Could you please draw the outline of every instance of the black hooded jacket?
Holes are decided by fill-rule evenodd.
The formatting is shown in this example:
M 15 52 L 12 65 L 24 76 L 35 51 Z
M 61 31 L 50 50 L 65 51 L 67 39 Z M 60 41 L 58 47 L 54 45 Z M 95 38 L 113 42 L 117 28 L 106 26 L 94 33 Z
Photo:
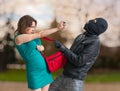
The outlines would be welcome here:
M 86 76 L 88 71 L 94 63 L 96 59 L 96 58 L 98 55 L 100 47 L 100 44 L 99 39 L 97 35 L 89 35 L 85 33 L 78 35 L 74 41 L 70 49 L 68 49 L 66 48 L 64 52 L 64 53 L 67 58 L 67 63 L 64 67 L 63 73 L 65 76 L 77 79 L 84 80 Z

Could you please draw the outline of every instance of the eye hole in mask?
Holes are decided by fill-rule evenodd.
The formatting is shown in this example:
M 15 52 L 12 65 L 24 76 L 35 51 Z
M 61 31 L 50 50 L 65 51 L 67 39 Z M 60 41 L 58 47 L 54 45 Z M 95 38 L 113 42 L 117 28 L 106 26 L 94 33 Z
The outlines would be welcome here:
M 95 19 L 93 20 L 91 20 L 87 23 L 92 23 L 90 22 L 95 23 L 98 21 Z

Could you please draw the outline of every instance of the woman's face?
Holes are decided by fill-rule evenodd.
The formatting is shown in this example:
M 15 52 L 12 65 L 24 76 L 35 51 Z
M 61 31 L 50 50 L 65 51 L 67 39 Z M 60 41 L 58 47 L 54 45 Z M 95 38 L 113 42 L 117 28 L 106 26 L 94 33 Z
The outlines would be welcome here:
M 27 27 L 25 30 L 25 33 L 28 34 L 34 34 L 35 32 L 35 28 L 36 26 L 34 21 L 33 20 L 31 27 Z

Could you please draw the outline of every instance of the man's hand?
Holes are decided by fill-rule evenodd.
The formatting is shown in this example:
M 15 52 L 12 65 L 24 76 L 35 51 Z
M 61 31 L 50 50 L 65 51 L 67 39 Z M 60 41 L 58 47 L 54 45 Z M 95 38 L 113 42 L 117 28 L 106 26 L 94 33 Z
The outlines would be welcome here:
M 54 42 L 55 47 L 60 49 L 60 51 L 64 52 L 66 48 L 62 43 L 57 40 L 55 41 Z

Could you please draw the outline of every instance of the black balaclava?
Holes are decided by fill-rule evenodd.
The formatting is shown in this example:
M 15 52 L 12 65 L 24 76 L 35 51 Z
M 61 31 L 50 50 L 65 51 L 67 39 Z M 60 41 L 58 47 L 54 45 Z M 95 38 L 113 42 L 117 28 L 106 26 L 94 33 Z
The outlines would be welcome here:
M 108 26 L 108 24 L 106 20 L 102 18 L 95 18 L 97 19 L 89 20 L 89 22 L 85 24 L 84 28 L 88 34 L 93 35 L 99 35 L 104 32 L 105 32 Z

